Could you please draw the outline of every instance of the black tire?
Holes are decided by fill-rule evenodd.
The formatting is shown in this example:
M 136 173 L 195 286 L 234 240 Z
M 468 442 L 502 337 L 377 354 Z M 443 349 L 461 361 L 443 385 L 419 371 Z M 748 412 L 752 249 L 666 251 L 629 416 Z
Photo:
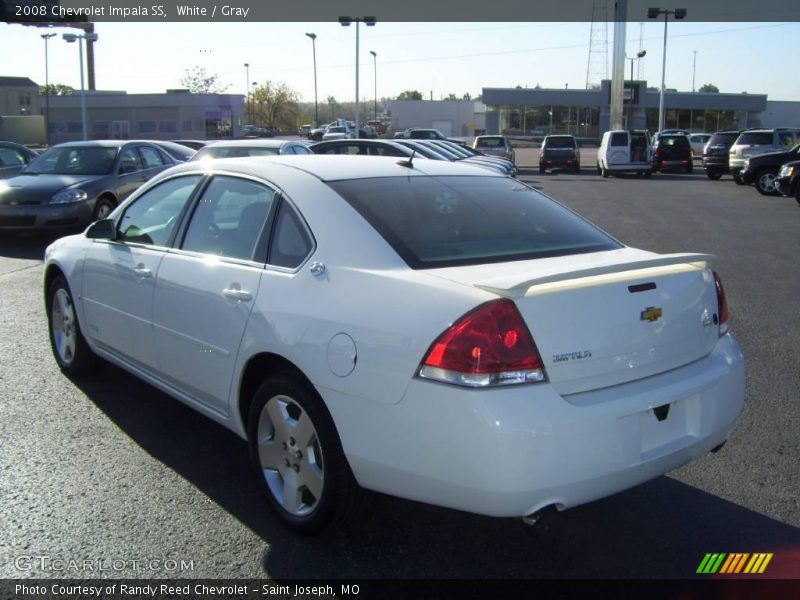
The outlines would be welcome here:
M 116 203 L 114 199 L 108 196 L 103 196 L 96 201 L 93 213 L 93 219 L 96 221 L 107 217 L 116 207 Z
M 52 280 L 47 291 L 46 304 L 49 338 L 52 352 L 61 371 L 70 376 L 77 376 L 87 374 L 95 367 L 97 359 L 82 334 L 74 304 L 73 297 L 66 281 L 63 276 L 59 275 Z
M 650 178 L 652 175 L 653 171 L 652 170 L 648 170 L 644 172 L 644 174 L 646 178 Z
M 775 188 L 775 180 L 777 176 L 777 171 L 771 168 L 767 168 L 759 171 L 756 176 L 755 186 L 759 193 L 768 196 L 775 196 L 779 194 Z
M 579 174 L 581 169 L 580 164 L 576 164 L 578 165 L 575 165 L 574 170 L 575 174 Z
M 743 180 L 739 175 L 735 174 L 732 174 L 734 182 L 738 185 L 745 185 Z
M 352 518 L 360 505 L 363 493 L 353 477 L 333 421 L 322 400 L 313 388 L 291 373 L 280 373 L 265 381 L 255 393 L 248 415 L 248 440 L 253 466 L 270 508 L 287 527 L 304 534 L 317 534 L 335 523 L 343 523 Z M 294 510 L 287 509 L 282 502 L 289 477 L 302 477 L 306 480 L 322 481 L 317 497 L 308 485 L 301 483 L 293 490 L 297 506 Z M 297 431 L 307 431 L 308 427 L 294 429 L 290 422 L 293 418 L 297 424 L 309 423 L 312 434 L 308 440 L 293 438 Z M 259 447 L 264 451 L 264 461 L 284 461 L 275 469 L 265 467 Z M 269 412 L 278 410 L 282 417 L 276 427 Z
M 708 170 L 706 172 L 708 179 L 713 180 L 718 180 L 722 177 L 722 173 L 716 171 Z
M 541 174 L 545 174 L 546 172 L 546 168 L 540 165 L 539 168 L 539 173 Z
M 689 174 L 693 173 L 693 166 L 690 161 L 690 163 L 685 167 L 685 173 Z

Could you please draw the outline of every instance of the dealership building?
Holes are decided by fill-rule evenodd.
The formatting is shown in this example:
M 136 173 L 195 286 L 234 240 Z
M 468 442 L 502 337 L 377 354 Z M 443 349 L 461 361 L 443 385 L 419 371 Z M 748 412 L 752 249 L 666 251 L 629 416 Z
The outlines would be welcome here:
M 395 130 L 410 127 L 436 127 L 447 135 L 468 136 L 478 133 L 536 136 L 551 133 L 570 134 L 591 139 L 599 139 L 610 127 L 610 80 L 604 80 L 597 89 L 483 88 L 481 101 L 390 101 L 389 105 Z M 794 126 L 800 125 L 800 102 L 769 101 L 766 94 L 685 92 L 665 91 L 665 128 L 702 132 L 736 128 Z M 654 88 L 648 88 L 646 81 L 626 81 L 624 93 L 623 128 L 658 130 L 660 93 Z

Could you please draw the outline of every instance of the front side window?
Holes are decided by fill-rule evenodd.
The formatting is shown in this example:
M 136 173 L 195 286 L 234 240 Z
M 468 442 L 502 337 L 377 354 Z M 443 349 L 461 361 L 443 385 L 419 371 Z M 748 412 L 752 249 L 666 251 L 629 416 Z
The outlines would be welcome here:
M 27 162 L 26 156 L 20 151 L 13 148 L 4 147 L 0 147 L 0 167 L 4 167 L 25 165 Z
M 257 182 L 233 177 L 221 176 L 214 178 L 203 193 L 190 220 L 182 246 L 184 250 L 252 261 L 257 243 L 266 224 L 276 194 L 275 190 Z
M 118 240 L 128 242 L 139 243 L 157 246 L 166 246 L 180 214 L 202 177 L 198 175 L 173 178 L 153 187 L 138 197 L 128 206 L 118 224 Z
M 788 149 L 792 148 L 794 145 L 794 135 L 790 132 L 780 132 L 778 138 L 779 136 L 779 143 L 783 148 Z
M 411 268 L 418 269 L 492 263 L 569 255 L 616 249 L 622 247 L 606 234 L 564 207 L 540 194 L 530 187 L 508 178 L 472 176 L 421 177 L 392 177 L 337 181 L 328 184 L 374 227 Z

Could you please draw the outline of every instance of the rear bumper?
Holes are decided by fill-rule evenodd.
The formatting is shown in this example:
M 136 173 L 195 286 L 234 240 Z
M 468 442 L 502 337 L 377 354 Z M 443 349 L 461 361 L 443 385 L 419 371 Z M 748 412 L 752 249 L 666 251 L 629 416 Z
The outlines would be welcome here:
M 743 407 L 745 377 L 744 360 L 735 340 L 728 334 L 721 338 L 710 355 L 689 365 L 645 379 L 590 392 L 561 397 L 548 383 L 495 390 L 465 390 L 417 379 L 412 380 L 401 403 L 386 405 L 321 389 L 339 431 L 343 446 L 357 480 L 365 487 L 401 497 L 491 516 L 506 517 L 525 516 L 550 505 L 568 508 L 616 493 L 661 475 L 707 453 L 728 438 Z M 652 409 L 669 404 L 668 417 L 660 422 Z

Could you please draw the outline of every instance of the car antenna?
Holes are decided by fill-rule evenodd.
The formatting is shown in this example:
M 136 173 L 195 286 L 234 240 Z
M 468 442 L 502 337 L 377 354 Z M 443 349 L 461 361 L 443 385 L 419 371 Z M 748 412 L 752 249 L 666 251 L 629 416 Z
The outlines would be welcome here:
M 407 160 L 401 160 L 396 163 L 399 165 L 404 166 L 406 167 L 413 168 L 413 158 L 416 152 L 416 149 L 412 148 L 412 153 L 408 158 Z

